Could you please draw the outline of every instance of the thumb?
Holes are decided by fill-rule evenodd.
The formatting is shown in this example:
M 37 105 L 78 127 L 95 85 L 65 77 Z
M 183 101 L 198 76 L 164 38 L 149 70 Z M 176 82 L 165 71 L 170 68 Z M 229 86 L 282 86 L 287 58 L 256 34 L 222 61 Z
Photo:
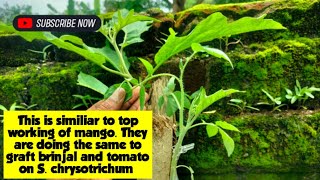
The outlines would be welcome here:
M 124 101 L 126 93 L 124 89 L 122 88 L 118 88 L 108 99 L 104 100 L 102 100 L 98 102 L 88 109 L 89 110 L 120 110 Z

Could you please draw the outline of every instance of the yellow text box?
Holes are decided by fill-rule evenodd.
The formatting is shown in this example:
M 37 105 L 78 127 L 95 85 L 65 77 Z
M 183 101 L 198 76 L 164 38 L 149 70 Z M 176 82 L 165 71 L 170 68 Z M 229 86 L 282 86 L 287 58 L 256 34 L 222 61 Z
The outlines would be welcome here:
M 4 115 L 4 178 L 17 178 L 21 179 L 32 178 L 116 178 L 152 178 L 152 111 L 6 111 Z

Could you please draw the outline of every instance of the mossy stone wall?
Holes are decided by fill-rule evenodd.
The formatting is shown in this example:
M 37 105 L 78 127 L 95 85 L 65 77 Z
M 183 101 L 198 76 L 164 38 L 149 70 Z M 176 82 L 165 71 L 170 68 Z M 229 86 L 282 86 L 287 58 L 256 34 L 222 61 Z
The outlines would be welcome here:
M 249 114 L 242 116 L 231 117 L 227 121 L 237 127 L 242 132 L 236 133 L 228 132 L 235 142 L 235 151 L 229 158 L 223 146 L 221 137 L 218 135 L 212 138 L 207 138 L 205 127 L 192 130 L 187 136 L 185 144 L 195 142 L 195 148 L 180 156 L 180 163 L 185 164 L 192 167 L 198 175 L 205 173 L 209 174 L 213 173 L 256 172 L 319 172 L 320 164 L 320 115 L 319 111 L 288 111 L 290 112 L 275 114 Z M 204 116 L 199 119 L 203 119 L 209 122 L 213 122 L 222 118 L 218 116 Z
M 205 86 L 210 93 L 220 89 L 234 88 L 248 91 L 245 93 L 232 96 L 232 98 L 242 98 L 253 106 L 256 102 L 267 100 L 261 89 L 267 90 L 274 96 L 284 96 L 284 87 L 292 89 L 297 78 L 304 87 L 313 85 L 320 87 L 319 40 L 319 0 L 289 0 L 285 1 L 271 1 L 252 3 L 215 6 L 209 6 L 205 9 L 188 11 L 174 16 L 161 16 L 163 23 L 156 23 L 148 33 L 143 35 L 147 43 L 131 47 L 130 56 L 140 55 L 152 58 L 160 45 L 156 40 L 166 37 L 161 32 L 167 33 L 168 27 L 172 27 L 181 34 L 186 34 L 203 18 L 214 12 L 220 11 L 231 19 L 237 19 L 244 16 L 259 16 L 265 13 L 269 13 L 266 18 L 272 18 L 286 26 L 289 30 L 273 31 L 263 31 L 245 34 L 229 38 L 229 42 L 240 39 L 243 44 L 229 45 L 227 53 L 234 64 L 234 70 L 228 65 L 220 60 L 199 56 L 191 65 L 186 73 L 186 86 L 189 92 L 195 91 L 200 86 Z M 187 142 L 196 142 L 195 149 L 181 156 L 183 164 L 192 166 L 197 173 L 214 173 L 256 171 L 278 171 L 282 172 L 295 171 L 315 171 L 319 166 L 320 159 L 319 136 L 319 128 L 320 116 L 319 112 L 308 114 L 303 112 L 301 116 L 296 114 L 287 114 L 267 115 L 263 114 L 239 116 L 228 120 L 241 130 L 240 134 L 230 134 L 236 141 L 235 153 L 228 159 L 219 137 L 208 139 L 204 129 L 194 129 L 188 136 Z M 42 41 L 26 42 L 19 37 L 3 35 L 0 38 L 0 103 L 8 107 L 14 102 L 30 104 L 37 104 L 36 109 L 51 110 L 68 110 L 81 101 L 74 99 L 72 94 L 89 94 L 93 96 L 99 96 L 91 91 L 76 85 L 77 74 L 81 71 L 93 75 L 107 84 L 112 84 L 121 80 L 118 76 L 111 75 L 102 70 L 97 66 L 72 53 L 57 49 L 52 49 L 48 53 L 57 53 L 45 63 L 41 62 L 43 55 L 30 52 L 26 49 L 40 50 L 48 44 Z M 87 36 L 85 42 L 92 46 L 100 47 L 105 40 L 99 36 Z M 320 107 L 319 99 L 320 93 L 315 93 L 315 99 L 307 102 L 307 106 L 311 109 Z M 226 114 L 230 113 L 231 107 L 226 104 L 227 99 L 218 102 L 216 106 Z M 178 64 L 173 61 L 166 65 L 165 70 L 176 73 Z M 225 44 L 215 41 L 207 44 L 225 49 Z M 214 121 L 222 117 L 202 117 L 210 121 Z M 131 66 L 135 70 L 140 70 L 139 66 Z

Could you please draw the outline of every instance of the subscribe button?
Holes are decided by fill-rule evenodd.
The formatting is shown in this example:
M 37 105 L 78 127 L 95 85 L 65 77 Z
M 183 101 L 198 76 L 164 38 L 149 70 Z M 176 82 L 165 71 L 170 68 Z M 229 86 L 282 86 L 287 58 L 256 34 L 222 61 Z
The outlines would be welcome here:
M 16 17 L 13 21 L 13 24 L 16 30 L 21 31 L 59 31 L 67 32 L 90 31 L 96 31 L 100 28 L 101 24 L 101 19 L 98 17 L 94 15 L 21 15 Z

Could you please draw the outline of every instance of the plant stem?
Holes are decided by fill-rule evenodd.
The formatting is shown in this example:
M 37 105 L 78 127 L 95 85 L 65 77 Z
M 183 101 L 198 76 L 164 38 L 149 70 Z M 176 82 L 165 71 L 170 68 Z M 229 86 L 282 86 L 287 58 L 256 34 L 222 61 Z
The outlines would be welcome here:
M 194 52 L 192 55 L 186 58 L 186 61 L 182 68 L 180 70 L 180 76 L 178 80 L 178 81 L 180 85 L 181 97 L 180 101 L 179 120 L 179 132 L 178 141 L 176 145 L 175 146 L 172 157 L 171 164 L 170 176 L 170 180 L 176 180 L 178 179 L 177 172 L 177 164 L 179 159 L 180 153 L 181 150 L 184 137 L 190 126 L 192 125 L 193 121 L 187 123 L 186 128 L 184 125 L 184 102 L 185 94 L 183 81 L 184 73 L 185 70 L 187 65 L 193 57 L 195 54 Z
M 132 76 L 128 70 L 124 61 L 122 52 L 123 48 L 121 48 L 121 53 L 120 51 L 116 41 L 117 33 L 119 33 L 115 31 L 113 35 L 109 35 L 112 37 L 110 37 L 111 39 L 111 43 L 114 48 L 116 51 L 117 55 L 119 58 L 121 65 L 122 72 L 128 76 L 126 79 L 132 79 Z
M 119 75 L 125 78 L 130 78 L 130 76 L 126 74 L 124 74 L 120 72 L 113 70 L 103 65 L 100 65 L 101 68 L 112 73 Z
M 155 78 L 163 76 L 167 76 L 174 77 L 178 82 L 179 80 L 179 78 L 172 74 L 166 73 L 159 73 L 161 74 L 152 75 L 148 77 L 147 77 L 140 83 L 143 84 L 144 84 L 149 81 Z

